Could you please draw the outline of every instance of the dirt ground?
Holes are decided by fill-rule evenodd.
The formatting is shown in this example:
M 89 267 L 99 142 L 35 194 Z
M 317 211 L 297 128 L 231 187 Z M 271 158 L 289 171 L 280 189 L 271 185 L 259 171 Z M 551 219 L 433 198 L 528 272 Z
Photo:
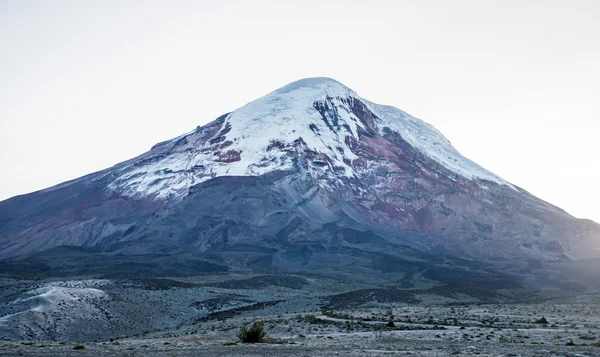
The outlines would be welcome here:
M 195 338 L 185 339 L 158 339 L 121 341 L 118 345 L 110 343 L 90 343 L 83 345 L 36 342 L 24 344 L 20 343 L 0 343 L 0 355 L 5 356 L 165 356 L 173 357 L 178 356 L 311 356 L 425 356 L 429 357 L 456 356 L 571 356 L 575 357 L 600 355 L 600 348 L 588 346 L 549 346 L 502 343 L 468 343 L 444 341 L 404 339 L 400 334 L 391 334 L 384 336 L 347 334 L 333 339 L 310 337 L 285 341 L 285 343 L 275 344 L 229 345 L 231 340 L 216 339 L 212 340 Z M 73 349 L 77 346 L 86 346 L 82 349 Z

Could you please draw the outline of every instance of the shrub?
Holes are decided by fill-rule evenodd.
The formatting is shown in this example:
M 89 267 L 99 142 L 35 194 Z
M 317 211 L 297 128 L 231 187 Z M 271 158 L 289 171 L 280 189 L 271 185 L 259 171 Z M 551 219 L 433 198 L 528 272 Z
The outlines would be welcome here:
M 395 326 L 394 322 L 393 317 L 390 317 L 387 323 L 387 327 L 391 328 L 395 327 Z
M 574 346 L 576 345 L 572 339 L 570 341 L 566 343 L 566 346 Z
M 314 314 L 308 314 L 310 315 L 306 315 L 304 319 L 305 321 L 311 324 L 315 324 L 318 323 L 318 320 Z
M 541 318 L 535 321 L 535 323 L 540 324 L 548 324 L 548 322 L 546 318 L 542 316 Z
M 85 349 L 85 346 L 83 345 L 77 345 L 72 348 L 76 350 L 81 350 Z
M 263 341 L 267 334 L 264 330 L 264 321 L 257 321 L 250 327 L 243 326 L 240 331 L 237 335 L 241 342 L 246 343 L 258 343 Z

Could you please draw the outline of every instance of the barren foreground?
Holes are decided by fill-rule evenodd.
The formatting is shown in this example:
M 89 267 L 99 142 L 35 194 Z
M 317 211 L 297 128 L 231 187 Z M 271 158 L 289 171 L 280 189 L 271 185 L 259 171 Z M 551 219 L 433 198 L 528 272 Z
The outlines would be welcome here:
M 94 279 L 28 281 L 6 280 L 0 292 L 0 356 L 315 356 L 596 356 L 600 356 L 600 295 L 595 293 L 571 295 L 564 292 L 518 290 L 502 292 L 460 285 L 441 286 L 418 280 L 416 287 L 406 288 L 377 284 L 311 276 L 289 275 L 234 275 L 228 274 L 185 279 L 124 280 Z M 261 344 L 241 344 L 235 336 L 241 327 L 256 321 L 263 321 L 268 338 Z
M 282 341 L 278 344 L 268 343 L 248 345 L 230 345 L 231 340 L 216 338 L 210 339 L 194 338 L 125 340 L 116 345 L 112 343 L 86 343 L 84 349 L 73 349 L 78 345 L 70 344 L 46 343 L 41 342 L 26 344 L 7 342 L 0 344 L 0 354 L 8 356 L 168 356 L 332 356 L 476 356 L 599 356 L 600 348 L 577 346 L 573 347 L 552 345 L 548 346 L 491 342 L 474 343 L 455 341 L 422 339 L 414 338 L 404 333 L 385 333 L 380 337 L 370 334 L 351 334 L 339 335 L 332 339 L 315 336 L 310 336 Z

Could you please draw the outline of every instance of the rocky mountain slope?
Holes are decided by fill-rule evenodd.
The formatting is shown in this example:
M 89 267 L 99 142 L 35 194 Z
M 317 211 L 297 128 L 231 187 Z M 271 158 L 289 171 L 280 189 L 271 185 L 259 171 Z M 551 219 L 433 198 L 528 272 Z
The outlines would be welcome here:
M 382 271 L 410 271 L 423 262 L 442 261 L 442 256 L 465 258 L 463 268 L 473 259 L 480 261 L 574 261 L 600 257 L 600 225 L 575 218 L 497 176 L 462 156 L 440 132 L 430 125 L 398 109 L 372 103 L 340 83 L 328 78 L 312 78 L 296 81 L 184 135 L 155 145 L 145 154 L 102 171 L 37 192 L 0 202 L 0 260 L 36 270 L 103 271 L 99 262 L 120 272 L 133 269 L 180 274 L 223 270 L 290 271 L 322 269 L 344 269 Z M 53 257 L 62 257 L 59 265 Z

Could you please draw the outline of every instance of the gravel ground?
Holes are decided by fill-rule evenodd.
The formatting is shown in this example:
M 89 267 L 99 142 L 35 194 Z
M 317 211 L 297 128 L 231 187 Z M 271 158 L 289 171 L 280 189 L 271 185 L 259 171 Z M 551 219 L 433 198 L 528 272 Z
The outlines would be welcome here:
M 199 280 L 173 281 L 165 280 L 137 281 L 82 280 L 31 282 L 11 282 L 0 286 L 0 356 L 336 356 L 566 356 L 573 357 L 600 355 L 600 321 L 600 294 L 553 298 L 535 302 L 509 303 L 491 303 L 471 302 L 472 298 L 440 291 L 440 295 L 418 294 L 411 296 L 363 285 L 336 285 L 336 280 L 306 279 L 306 285 L 296 278 L 250 277 L 215 276 Z M 235 343 L 238 329 L 259 320 L 263 321 L 271 343 L 244 345 Z M 387 326 L 391 318 L 395 326 Z
M 292 344 L 265 344 L 225 346 L 226 340 L 187 339 L 165 340 L 134 340 L 124 341 L 119 345 L 94 343 L 88 344 L 82 350 L 73 349 L 74 344 L 38 343 L 26 345 L 18 343 L 0 343 L 0 355 L 5 356 L 172 356 L 304 356 L 425 356 L 429 357 L 454 356 L 574 356 L 600 356 L 600 348 L 594 347 L 543 346 L 496 343 L 474 344 L 439 341 L 418 341 L 399 338 L 359 338 L 349 335 L 335 340 L 317 339 L 294 340 Z

